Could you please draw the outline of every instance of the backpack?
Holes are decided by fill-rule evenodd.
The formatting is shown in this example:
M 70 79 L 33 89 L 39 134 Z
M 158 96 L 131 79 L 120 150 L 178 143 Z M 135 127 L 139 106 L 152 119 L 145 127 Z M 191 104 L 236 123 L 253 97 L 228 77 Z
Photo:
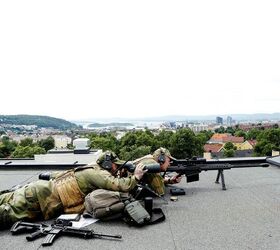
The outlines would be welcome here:
M 129 199 L 129 194 L 115 191 L 111 191 L 103 189 L 97 189 L 87 195 L 85 198 L 84 207 L 85 205 L 85 211 L 90 214 L 94 216 L 95 218 L 107 220 L 110 219 L 118 218 L 122 216 L 122 213 L 125 207 L 124 201 Z
M 129 194 L 115 191 L 111 191 L 103 189 L 97 189 L 90 193 L 86 196 L 84 204 L 86 213 L 91 215 L 99 219 L 104 220 L 108 220 L 122 218 L 127 224 L 135 226 L 140 226 L 154 224 L 165 220 L 165 216 L 160 208 L 151 209 L 149 214 L 140 201 L 131 198 Z

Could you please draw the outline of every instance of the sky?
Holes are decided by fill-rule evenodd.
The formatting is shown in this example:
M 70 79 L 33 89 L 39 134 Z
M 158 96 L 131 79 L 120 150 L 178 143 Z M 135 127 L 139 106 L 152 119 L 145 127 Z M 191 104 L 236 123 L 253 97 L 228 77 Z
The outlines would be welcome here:
M 212 115 L 266 113 L 280 112 L 280 14 L 280 1 L 241 0 L 229 1 L 222 0 L 180 1 L 150 0 L 130 1 L 59 1 L 61 0 L 27 1 L 0 1 L 0 115 L 24 114 L 52 116 L 69 120 L 76 120 L 96 118 L 130 118 L 153 117 L 172 115 Z

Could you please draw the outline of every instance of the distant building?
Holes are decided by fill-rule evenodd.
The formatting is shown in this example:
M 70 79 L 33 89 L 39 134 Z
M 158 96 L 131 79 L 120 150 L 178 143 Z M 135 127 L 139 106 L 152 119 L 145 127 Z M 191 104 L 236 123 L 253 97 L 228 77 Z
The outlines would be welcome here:
M 253 155 L 254 147 L 257 141 L 253 140 L 249 140 L 245 142 L 243 137 L 237 137 L 227 133 L 221 134 L 215 133 L 210 139 L 204 146 L 204 153 L 210 153 L 207 157 L 218 158 L 223 157 L 224 153 L 224 145 L 228 142 L 232 142 L 235 147 L 234 156 L 237 157 L 250 157 Z
M 194 132 L 198 132 L 206 130 L 208 130 L 208 125 L 204 124 L 188 124 L 188 127 Z
M 71 144 L 71 138 L 67 136 L 63 135 L 55 135 L 53 136 L 55 143 L 55 148 L 67 148 L 67 145 L 70 144 Z
M 242 137 L 237 137 L 230 135 L 232 134 L 224 133 L 222 134 L 216 133 L 214 134 L 213 134 L 209 141 L 206 143 L 223 143 L 221 144 L 228 142 L 237 142 L 241 143 L 244 142 L 244 138 Z
M 74 154 L 82 154 L 89 153 L 90 151 L 90 140 L 87 138 L 78 138 L 73 141 L 74 150 Z
M 101 149 L 83 150 L 78 150 L 78 152 L 75 152 L 76 149 L 72 150 L 66 149 L 51 149 L 53 150 L 49 150 L 47 154 L 42 154 L 34 155 L 34 159 L 33 162 L 47 163 L 51 163 L 53 164 L 58 163 L 69 164 L 73 164 L 77 163 L 82 164 L 90 164 L 95 162 L 102 152 L 102 150 Z
M 203 148 L 204 148 L 204 152 L 215 153 L 217 153 L 221 151 L 223 147 L 223 144 L 205 144 Z
M 216 123 L 222 125 L 223 123 L 223 118 L 221 117 L 216 117 Z
M 233 120 L 231 116 L 227 116 L 227 125 L 230 126 L 232 125 L 233 121 Z

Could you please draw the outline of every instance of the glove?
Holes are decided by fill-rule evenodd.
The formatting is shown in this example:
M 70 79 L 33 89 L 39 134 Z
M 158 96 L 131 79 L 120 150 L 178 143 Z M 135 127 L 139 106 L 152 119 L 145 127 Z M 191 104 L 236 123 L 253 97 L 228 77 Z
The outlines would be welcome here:
M 144 170 L 142 169 L 146 166 L 142 163 L 138 163 L 140 164 L 137 164 L 136 169 L 135 167 L 134 175 L 138 181 L 139 180 L 142 179 L 143 175 L 149 170 Z

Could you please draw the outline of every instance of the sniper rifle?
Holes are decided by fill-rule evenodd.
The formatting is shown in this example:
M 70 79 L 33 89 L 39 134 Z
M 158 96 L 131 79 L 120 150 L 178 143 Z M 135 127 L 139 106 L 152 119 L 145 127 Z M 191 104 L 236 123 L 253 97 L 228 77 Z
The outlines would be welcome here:
M 235 158 L 213 159 L 207 160 L 204 158 L 200 158 L 194 157 L 191 159 L 182 159 L 172 160 L 169 167 L 167 168 L 166 172 L 175 172 L 181 175 L 186 175 L 186 181 L 189 182 L 199 181 L 199 174 L 203 171 L 217 170 L 218 171 L 215 183 L 219 183 L 219 179 L 221 178 L 222 185 L 222 189 L 226 190 L 225 180 L 223 170 L 229 170 L 235 168 L 265 167 L 268 167 L 269 165 L 267 162 L 267 157 L 253 157 Z M 157 173 L 161 172 L 159 164 L 152 164 L 144 167 L 148 173 Z M 134 172 L 135 166 L 130 162 L 128 162 L 121 167 L 126 169 L 130 172 Z

